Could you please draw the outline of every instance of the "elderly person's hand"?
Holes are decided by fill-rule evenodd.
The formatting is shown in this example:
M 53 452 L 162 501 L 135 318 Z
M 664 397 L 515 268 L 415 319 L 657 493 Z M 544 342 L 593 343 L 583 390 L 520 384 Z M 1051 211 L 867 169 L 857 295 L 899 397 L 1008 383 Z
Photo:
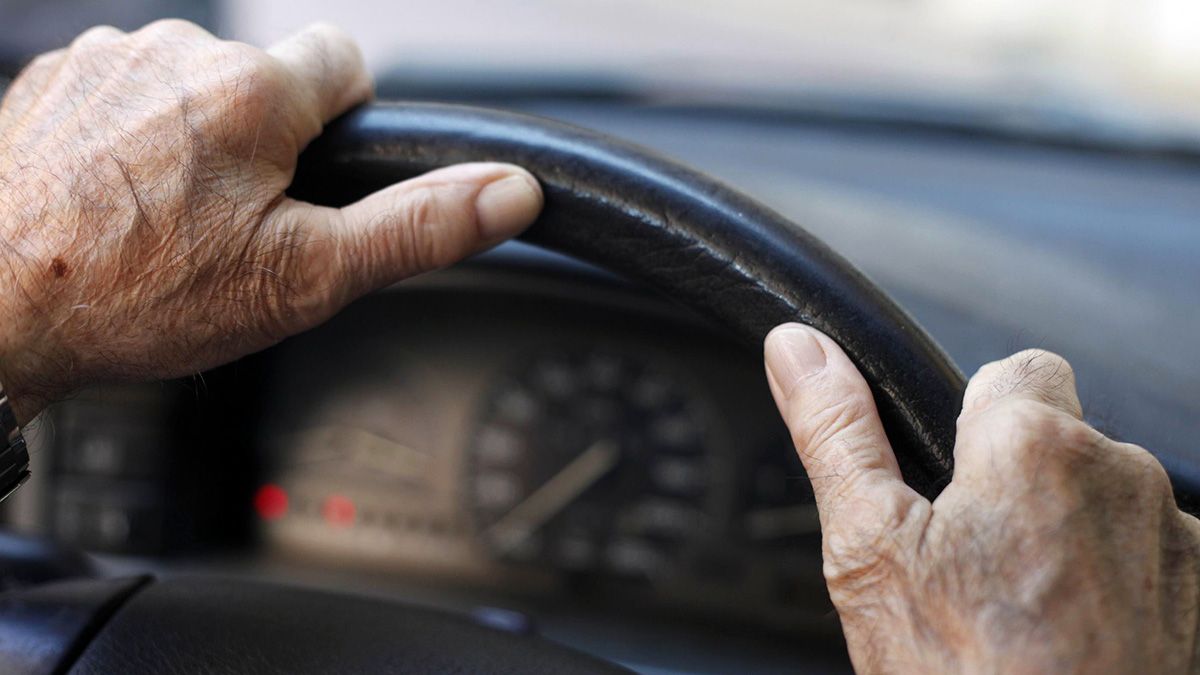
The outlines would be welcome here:
M 1186 673 L 1196 665 L 1200 569 L 1200 522 L 1177 508 L 1163 467 L 1141 447 L 1112 441 L 1083 423 L 1072 370 L 1060 356 L 1031 350 L 983 367 L 970 381 L 959 420 L 953 481 L 932 504 L 904 485 L 865 381 L 833 340 L 807 327 L 786 325 L 774 330 L 765 343 L 769 383 L 813 484 L 824 534 L 825 577 L 844 629 L 854 666 L 862 673 Z
M 511 165 L 481 164 L 452 167 L 389 188 L 344 209 L 319 208 L 284 197 L 300 153 L 329 120 L 372 96 L 372 83 L 354 42 L 333 28 L 317 26 L 265 50 L 217 39 L 190 23 L 164 20 L 129 35 L 109 27 L 88 30 L 67 48 L 36 58 L 10 87 L 0 108 L 0 353 L 0 381 L 10 395 L 19 421 L 25 423 L 49 401 L 90 380 L 178 376 L 228 361 L 320 323 L 357 296 L 410 275 L 447 264 L 520 232 L 541 208 L 541 190 L 529 174 Z

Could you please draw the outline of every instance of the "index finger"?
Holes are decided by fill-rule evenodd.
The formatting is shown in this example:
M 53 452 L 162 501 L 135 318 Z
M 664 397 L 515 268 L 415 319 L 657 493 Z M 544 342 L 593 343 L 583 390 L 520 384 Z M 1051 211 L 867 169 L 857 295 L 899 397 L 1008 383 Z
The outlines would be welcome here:
M 293 78 L 303 101 L 323 125 L 355 106 L 370 99 L 373 94 L 373 81 L 366 67 L 360 50 L 354 40 L 342 30 L 329 24 L 315 24 L 269 47 L 266 52 L 279 61 Z

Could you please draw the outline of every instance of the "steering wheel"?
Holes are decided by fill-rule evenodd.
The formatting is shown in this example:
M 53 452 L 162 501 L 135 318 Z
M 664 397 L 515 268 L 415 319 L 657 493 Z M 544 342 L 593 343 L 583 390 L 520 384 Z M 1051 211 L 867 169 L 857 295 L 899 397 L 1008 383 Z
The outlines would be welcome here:
M 524 237 L 529 241 L 581 258 L 633 278 L 707 315 L 757 351 L 770 328 L 786 321 L 802 321 L 827 333 L 843 347 L 868 381 L 907 482 L 927 497 L 935 497 L 950 479 L 956 417 L 965 384 L 960 372 L 940 348 L 901 309 L 851 265 L 797 225 L 709 177 L 634 146 L 583 129 L 530 116 L 459 106 L 423 104 L 375 104 L 352 112 L 332 125 L 304 154 L 291 194 L 315 202 L 340 206 L 397 181 L 452 163 L 487 159 L 525 166 L 540 180 L 547 198 L 544 213 Z M 181 578 L 162 581 L 138 579 L 69 582 L 36 588 L 0 599 L 0 672 L 96 672 L 416 672 L 609 673 L 620 669 L 536 638 L 509 636 L 453 617 L 379 601 L 244 582 Z

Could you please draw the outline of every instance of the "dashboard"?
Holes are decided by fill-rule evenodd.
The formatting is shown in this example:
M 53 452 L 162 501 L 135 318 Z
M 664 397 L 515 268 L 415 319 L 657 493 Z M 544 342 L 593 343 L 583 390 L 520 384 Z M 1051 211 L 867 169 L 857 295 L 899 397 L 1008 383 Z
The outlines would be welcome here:
M 849 672 L 838 626 L 821 579 L 820 536 L 807 482 L 769 397 L 757 345 L 738 345 L 712 325 L 646 290 L 576 261 L 511 243 L 462 265 L 429 274 L 365 298 L 319 328 L 238 363 L 180 381 L 94 388 L 54 407 L 30 433 L 35 477 L 6 507 L 5 522 L 94 552 L 107 571 L 202 572 L 285 580 L 471 613 L 495 608 L 525 616 L 532 631 L 650 673 Z M 1200 363 L 1192 355 L 1200 326 L 1193 299 L 1200 284 L 1200 166 L 1194 160 L 1141 157 L 816 120 L 763 119 L 595 102 L 546 102 L 525 108 L 651 145 L 743 189 L 817 234 L 898 299 L 966 371 L 1030 345 L 1056 350 L 1074 363 L 1089 422 L 1147 447 L 1171 469 L 1199 466 L 1195 445 L 1200 417 Z
M 522 593 L 575 593 L 696 612 L 735 613 L 784 626 L 797 612 L 829 612 L 821 580 L 819 527 L 805 477 L 764 385 L 759 357 L 673 306 L 652 301 L 610 281 L 599 288 L 531 278 L 485 261 L 468 270 L 434 276 L 358 303 L 325 326 L 287 343 L 275 353 L 260 438 L 264 464 L 255 502 L 264 554 L 289 559 L 321 558 L 343 566 L 385 568 Z M 453 292 L 460 283 L 470 283 L 475 293 Z
M 546 637 L 616 660 L 643 672 L 780 672 L 801 661 L 835 673 L 847 668 L 838 624 L 822 580 L 818 518 L 806 477 L 770 398 L 757 348 L 736 343 L 705 319 L 606 272 L 523 244 L 512 243 L 453 268 L 429 274 L 361 299 L 320 327 L 254 356 L 187 381 L 94 388 L 56 406 L 30 434 L 40 468 L 7 517 L 91 551 L 107 573 L 212 574 L 275 580 L 378 596 L 491 618 L 518 616 Z

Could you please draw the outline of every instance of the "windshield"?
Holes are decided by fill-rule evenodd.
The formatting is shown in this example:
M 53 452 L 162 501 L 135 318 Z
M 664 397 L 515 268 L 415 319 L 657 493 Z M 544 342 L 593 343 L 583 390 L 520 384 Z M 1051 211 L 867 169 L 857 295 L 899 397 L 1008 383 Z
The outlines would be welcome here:
M 175 15 L 196 20 L 222 35 L 265 45 L 311 22 L 325 19 L 354 33 L 388 95 L 404 94 L 406 84 L 436 81 L 441 85 L 530 87 L 587 95 L 620 95 L 660 101 L 786 108 L 836 107 L 859 114 L 873 113 L 978 121 L 1036 131 L 1078 131 L 1140 143 L 1191 147 L 1200 143 L 1200 4 L 1192 0 L 747 0 L 735 3 L 712 0 L 449 0 L 399 2 L 374 0 L 159 0 L 154 2 L 39 0 L 0 0 L 0 55 L 18 56 L 59 46 L 88 24 L 109 23 L 128 29 L 158 16 Z
M 347 27 L 361 40 L 377 73 L 418 77 L 431 69 L 540 76 L 564 80 L 573 76 L 677 99 L 729 100 L 783 106 L 852 98 L 858 103 L 949 110 L 1046 126 L 1095 125 L 1113 133 L 1192 136 L 1200 129 L 1200 3 L 1190 0 L 747 0 L 734 3 L 715 0 L 440 0 L 436 2 L 379 2 L 372 0 L 227 0 L 221 16 L 225 31 L 252 42 L 267 43 L 312 20 L 329 19 Z

